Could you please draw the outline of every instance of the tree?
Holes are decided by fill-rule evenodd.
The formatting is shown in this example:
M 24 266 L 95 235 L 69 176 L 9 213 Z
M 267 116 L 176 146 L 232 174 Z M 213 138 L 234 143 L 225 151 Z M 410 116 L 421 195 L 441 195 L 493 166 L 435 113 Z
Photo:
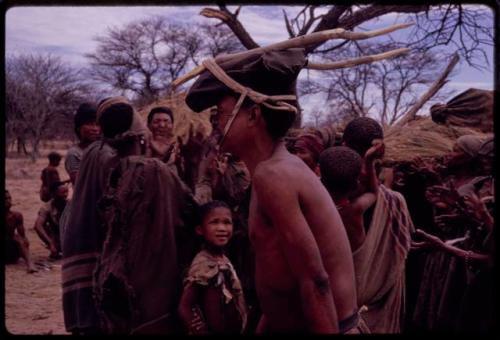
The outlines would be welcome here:
M 70 133 L 72 134 L 72 114 L 80 103 L 86 99 L 90 90 L 80 76 L 80 71 L 63 62 L 59 58 L 48 55 L 21 55 L 17 56 L 7 56 L 6 61 L 6 132 L 8 141 L 18 140 L 18 148 L 24 148 L 24 152 L 27 152 L 25 145 L 28 140 L 31 145 L 31 157 L 33 162 L 39 154 L 39 144 L 42 138 L 55 137 Z
M 193 30 L 179 24 L 168 23 L 164 17 L 157 16 L 130 23 L 121 28 L 111 28 L 105 35 L 96 37 L 98 44 L 95 52 L 86 54 L 91 63 L 90 75 L 93 79 L 108 84 L 118 91 L 130 92 L 138 99 L 146 103 L 153 101 L 162 93 L 168 90 L 171 81 L 180 75 L 191 62 L 196 62 L 197 55 L 201 50 L 203 43 L 202 38 Z
M 218 55 L 225 53 L 232 53 L 244 50 L 244 48 L 240 42 L 232 33 L 226 26 L 216 26 L 204 23 L 206 24 L 200 24 L 199 32 L 203 38 L 204 44 L 203 42 L 202 56 L 207 57 L 215 57 Z
M 480 60 L 488 62 L 487 54 L 483 48 L 487 45 L 493 45 L 493 29 L 489 26 L 491 21 L 484 9 L 471 5 L 458 5 L 454 4 L 433 6 L 427 5 L 386 5 L 370 4 L 368 5 L 331 5 L 325 6 L 309 5 L 305 6 L 291 20 L 287 11 L 283 11 L 284 21 L 284 26 L 291 38 L 302 36 L 309 33 L 336 28 L 351 30 L 366 23 L 374 21 L 387 14 L 406 14 L 404 21 L 416 21 L 413 31 L 409 32 L 405 43 L 414 50 L 424 52 L 439 47 L 447 46 L 449 54 L 458 52 L 465 61 L 471 65 L 477 67 L 482 64 L 475 61 Z M 228 27 L 248 50 L 259 46 L 238 19 L 241 9 L 241 5 L 233 13 L 224 5 L 220 4 L 218 9 L 212 8 L 206 8 L 200 13 L 205 17 L 217 19 Z M 357 43 L 346 40 L 342 42 L 332 42 L 311 44 L 306 47 L 306 54 L 324 57 L 343 48 L 350 48 Z M 351 98 L 352 107 L 359 115 L 369 110 L 371 104 L 361 103 L 365 98 Z M 353 81 L 358 82 L 358 76 L 367 76 L 367 73 L 350 76 L 351 68 L 343 73 L 346 86 Z M 296 123 L 300 126 L 300 115 Z M 345 77 L 354 77 L 354 79 L 345 79 Z M 368 66 L 362 66 L 370 68 L 376 64 Z M 392 117 L 386 120 L 392 121 Z
M 393 124 L 400 118 L 415 104 L 423 90 L 427 88 L 434 80 L 447 59 L 440 58 L 430 50 L 421 50 L 402 57 L 384 60 L 377 63 L 361 65 L 351 68 L 324 72 L 316 79 L 315 91 L 324 91 L 327 95 L 327 103 L 349 108 L 352 117 L 369 116 L 379 120 L 383 126 L 389 126 Z M 336 58 L 350 58 L 368 54 L 374 54 L 397 47 L 392 42 L 381 45 L 374 45 L 370 43 L 364 44 L 353 44 L 337 51 Z M 448 96 L 449 92 L 445 91 L 440 93 L 435 99 L 443 99 Z M 330 55 L 325 59 L 333 59 Z

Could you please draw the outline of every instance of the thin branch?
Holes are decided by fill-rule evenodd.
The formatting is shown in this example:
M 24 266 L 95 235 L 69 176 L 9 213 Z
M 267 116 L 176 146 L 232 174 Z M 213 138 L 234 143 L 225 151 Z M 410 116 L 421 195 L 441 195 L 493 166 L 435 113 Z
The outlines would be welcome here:
M 455 54 L 450 61 L 448 65 L 444 71 L 440 76 L 433 84 L 429 89 L 417 102 L 412 108 L 403 115 L 403 117 L 390 128 L 386 135 L 390 135 L 399 128 L 403 126 L 407 123 L 415 118 L 416 114 L 420 108 L 442 88 L 447 81 L 446 79 L 455 66 L 459 60 L 458 54 Z

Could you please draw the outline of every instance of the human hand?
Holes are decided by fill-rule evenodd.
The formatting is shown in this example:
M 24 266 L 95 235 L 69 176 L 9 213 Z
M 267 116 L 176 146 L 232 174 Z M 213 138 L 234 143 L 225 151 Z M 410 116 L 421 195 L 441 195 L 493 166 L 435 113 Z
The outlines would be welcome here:
M 197 308 L 192 308 L 193 316 L 193 317 L 188 327 L 189 334 L 207 334 L 208 332 L 207 326 L 201 314 L 201 311 Z
M 466 214 L 479 222 L 481 222 L 487 217 L 488 211 L 485 204 L 483 200 L 481 200 L 475 193 L 471 193 L 464 196 L 463 199 L 465 210 L 464 208 Z
M 438 227 L 442 228 L 446 227 L 446 226 L 454 223 L 463 216 L 457 213 L 452 213 L 454 214 L 447 214 L 437 215 L 434 217 L 434 221 Z
M 416 232 L 417 235 L 422 237 L 425 239 L 424 244 L 427 240 L 429 248 L 430 247 L 435 247 L 440 248 L 444 247 L 444 242 L 438 237 L 434 235 L 427 233 L 424 231 L 420 229 L 417 229 Z
M 428 188 L 425 195 L 428 201 L 433 204 L 440 208 L 446 208 L 450 207 L 455 206 L 460 197 L 458 193 L 454 188 L 450 187 L 436 185 Z
M 369 148 L 364 155 L 365 161 L 371 162 L 375 160 L 376 159 L 380 159 L 383 157 L 385 150 L 385 145 L 382 139 L 374 139 L 372 142 L 372 147 Z

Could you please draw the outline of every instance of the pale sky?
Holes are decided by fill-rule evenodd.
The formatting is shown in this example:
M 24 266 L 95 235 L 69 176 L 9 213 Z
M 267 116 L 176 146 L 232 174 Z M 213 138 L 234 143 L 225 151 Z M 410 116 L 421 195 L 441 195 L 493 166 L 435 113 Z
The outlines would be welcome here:
M 109 27 L 122 27 L 128 23 L 155 15 L 162 15 L 174 21 L 187 22 L 201 22 L 218 23 L 218 20 L 202 17 L 199 13 L 204 6 L 149 6 L 79 7 L 71 6 L 31 7 L 13 7 L 6 12 L 5 23 L 5 53 L 51 53 L 77 66 L 84 66 L 88 63 L 83 54 L 95 51 L 96 42 L 92 39 L 98 35 L 103 35 Z M 291 18 L 300 10 L 301 6 L 243 6 L 238 18 L 258 44 L 265 45 L 289 38 L 284 25 L 282 9 L 285 9 Z M 493 48 L 488 48 L 488 53 L 491 64 L 486 72 L 471 68 L 463 62 L 456 66 L 456 75 L 450 79 L 450 83 L 446 85 L 448 89 L 456 89 L 455 94 L 472 87 L 487 89 L 493 89 Z M 373 29 L 404 21 L 397 15 L 387 15 L 374 24 L 363 27 Z M 301 105 L 307 113 L 308 109 L 323 104 L 319 98 L 310 96 L 312 98 L 301 98 Z M 395 37 L 404 36 L 405 32 L 399 31 Z M 300 77 L 304 77 L 306 72 L 302 72 Z M 491 24 L 493 30 L 493 18 Z

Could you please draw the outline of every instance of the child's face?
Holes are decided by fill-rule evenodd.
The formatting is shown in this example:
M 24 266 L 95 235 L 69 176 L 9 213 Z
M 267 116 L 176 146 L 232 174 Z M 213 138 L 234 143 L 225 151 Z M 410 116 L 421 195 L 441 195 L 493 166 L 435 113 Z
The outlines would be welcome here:
M 207 214 L 203 220 L 202 225 L 196 228 L 196 232 L 204 238 L 206 242 L 208 242 L 213 245 L 221 247 L 226 245 L 229 241 L 232 235 L 233 230 L 233 226 L 231 212 L 230 210 L 224 207 L 217 207 L 212 210 Z

